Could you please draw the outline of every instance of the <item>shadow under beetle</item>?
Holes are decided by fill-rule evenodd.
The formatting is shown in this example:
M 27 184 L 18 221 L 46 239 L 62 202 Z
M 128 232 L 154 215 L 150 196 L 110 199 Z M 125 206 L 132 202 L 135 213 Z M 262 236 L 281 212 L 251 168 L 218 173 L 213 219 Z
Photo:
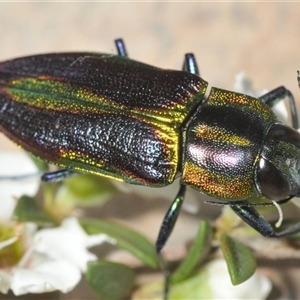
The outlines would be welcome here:
M 270 108 L 285 97 L 289 98 L 293 127 L 298 129 L 298 120 L 293 96 L 284 87 L 280 87 L 257 99 L 249 96 L 212 87 L 210 93 L 206 98 L 207 82 L 200 78 L 194 54 L 186 54 L 182 71 L 164 70 L 128 59 L 123 40 L 116 40 L 118 55 L 91 53 L 56 53 L 24 57 L 0 63 L 0 130 L 11 139 L 27 151 L 40 158 L 66 169 L 44 175 L 42 179 L 48 181 L 60 180 L 80 172 L 92 173 L 135 184 L 159 187 L 171 184 L 177 175 L 181 177 L 180 189 L 164 219 L 156 244 L 158 254 L 169 237 L 178 216 L 187 185 L 217 199 L 216 203 L 228 205 L 246 222 L 264 236 L 281 237 L 300 231 L 300 222 L 282 230 L 275 229 L 259 215 L 254 206 L 259 204 L 253 198 L 261 195 L 270 200 L 266 205 L 272 204 L 271 199 L 281 204 L 300 194 L 300 134 L 294 129 L 281 124 Z

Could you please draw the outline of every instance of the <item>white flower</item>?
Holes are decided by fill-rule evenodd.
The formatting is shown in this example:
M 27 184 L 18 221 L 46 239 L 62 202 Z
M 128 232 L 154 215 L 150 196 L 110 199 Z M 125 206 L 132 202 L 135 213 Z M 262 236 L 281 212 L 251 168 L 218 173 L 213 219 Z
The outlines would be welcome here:
M 24 256 L 18 265 L 12 269 L 11 288 L 15 295 L 21 295 L 27 293 L 40 293 L 58 290 L 65 293 L 73 289 L 78 283 L 81 277 L 81 272 L 86 271 L 86 266 L 88 261 L 93 261 L 97 259 L 96 255 L 89 252 L 87 248 L 100 244 L 106 241 L 113 243 L 112 239 L 103 234 L 93 235 L 87 235 L 78 222 L 76 218 L 67 218 L 62 223 L 60 227 L 48 229 L 43 229 L 36 232 L 33 238 L 33 245 Z
M 25 174 L 33 174 L 38 172 L 36 167 L 26 154 L 18 153 L 1 153 L 0 158 L 1 169 L 0 188 L 1 207 L 0 214 L 0 231 L 11 233 L 10 237 L 0 241 L 0 250 L 4 250 L 9 249 L 10 259 L 15 257 L 16 263 L 12 265 L 0 266 L 0 293 L 7 293 L 10 288 L 16 295 L 21 295 L 27 293 L 40 293 L 58 290 L 65 293 L 73 289 L 80 280 L 82 272 L 86 271 L 86 266 L 88 261 L 92 261 L 98 259 L 95 255 L 89 252 L 86 248 L 108 241 L 112 243 L 115 241 L 102 234 L 96 235 L 87 235 L 78 222 L 76 218 L 66 218 L 59 227 L 37 230 L 36 224 L 30 223 L 19 224 L 11 220 L 12 214 L 16 204 L 16 199 L 22 195 L 34 196 L 36 194 L 40 180 L 38 176 L 24 180 L 4 180 L 3 177 Z M 19 261 L 17 255 L 20 248 L 24 252 Z M 12 247 L 13 252 L 9 247 Z
M 28 293 L 41 293 L 53 291 L 58 290 L 65 293 L 73 289 L 77 284 L 80 281 L 81 275 L 77 267 L 62 259 L 63 260 L 46 260 L 42 262 L 32 263 L 27 266 L 23 268 L 19 267 L 14 268 L 10 280 L 10 287 L 16 296 Z
M 244 72 L 240 72 L 235 76 L 234 89 L 236 92 L 251 96 L 256 98 L 261 96 L 267 93 L 269 91 L 265 89 L 260 91 L 259 91 L 253 88 L 252 80 L 246 76 Z
M 104 242 L 108 240 L 113 243 L 113 239 L 109 239 L 106 235 L 102 234 L 96 235 L 88 235 L 81 227 L 76 218 L 67 218 L 62 223 L 60 227 L 49 229 L 44 229 L 37 232 L 34 237 L 35 243 L 34 249 L 39 253 L 46 255 L 52 259 L 64 259 L 70 263 L 78 267 L 82 272 L 86 272 L 86 265 L 88 261 L 96 260 L 96 256 L 85 249 Z
M 212 299 L 265 299 L 269 294 L 271 290 L 272 286 L 271 282 L 267 277 L 259 275 L 257 272 L 246 281 L 236 286 L 232 285 L 225 260 L 221 259 L 217 259 L 207 264 L 205 268 L 208 275 L 208 287 L 209 285 L 213 295 Z
M 263 276 L 256 272 L 246 281 L 238 285 L 234 286 L 231 281 L 226 262 L 221 258 L 217 258 L 207 263 L 193 276 L 172 286 L 170 290 L 170 298 L 175 299 L 250 299 L 254 299 L 258 300 L 262 299 L 266 299 L 270 292 L 272 287 L 271 281 L 267 277 Z M 153 286 L 149 285 L 144 287 L 134 295 L 133 299 L 148 298 L 155 298 L 156 288 L 161 290 L 161 286 L 156 283 L 156 287 L 153 283 Z
M 0 219 L 0 223 L 8 222 L 11 218 L 14 209 L 16 205 L 16 199 L 25 194 L 30 196 L 34 196 L 36 194 L 39 187 L 39 181 L 40 181 L 38 176 L 33 177 L 29 177 L 21 180 L 6 180 L 7 176 L 25 175 L 32 174 L 37 174 L 38 170 L 34 163 L 25 153 L 21 152 L 1 152 L 0 159 L 1 170 L 0 171 L 0 194 L 1 200 Z
M 6 294 L 9 288 L 13 291 L 15 295 L 21 295 L 27 293 L 40 293 L 58 290 L 65 293 L 71 290 L 77 285 L 81 278 L 81 272 L 86 271 L 87 262 L 97 260 L 96 256 L 88 251 L 87 248 L 107 241 L 113 243 L 112 239 L 103 234 L 93 235 L 87 235 L 78 222 L 76 218 L 67 218 L 62 223 L 60 227 L 48 229 L 44 229 L 32 232 L 31 239 L 31 245 L 17 264 L 8 268 L 0 269 L 0 291 Z M 3 248 L 17 241 L 13 238 L 2 243 Z M 37 228 L 32 223 L 33 228 Z

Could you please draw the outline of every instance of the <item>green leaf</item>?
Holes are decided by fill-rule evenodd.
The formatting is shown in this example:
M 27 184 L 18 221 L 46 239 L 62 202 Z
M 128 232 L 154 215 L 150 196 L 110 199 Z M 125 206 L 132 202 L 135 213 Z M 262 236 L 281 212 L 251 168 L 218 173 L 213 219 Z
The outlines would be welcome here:
M 210 273 L 208 269 L 208 265 L 206 263 L 203 267 L 189 278 L 171 285 L 169 291 L 168 299 L 206 299 L 214 299 L 214 295 L 212 289 L 209 279 L 210 279 Z M 162 281 L 158 281 L 147 284 L 136 290 L 132 297 L 132 300 L 149 299 L 163 299 L 164 297 L 163 293 L 164 289 L 164 284 Z
M 117 188 L 113 185 L 109 179 L 103 177 L 90 174 L 82 174 L 66 179 L 60 187 L 56 196 L 55 201 L 64 205 L 73 206 L 92 206 L 102 204 L 109 200 L 112 196 L 118 192 Z
M 132 288 L 134 283 L 134 274 L 132 270 L 128 267 L 124 265 L 117 263 L 105 261 L 96 261 L 88 264 L 86 275 L 86 279 L 88 283 L 91 288 L 96 294 L 104 299 L 118 299 L 122 298 L 128 294 Z
M 13 219 L 14 219 L 20 222 L 32 222 L 45 226 L 53 225 L 55 223 L 54 222 L 51 217 L 47 214 L 37 202 L 34 198 L 25 195 L 19 198 L 19 199 L 16 207 L 13 214 Z
M 85 219 L 82 219 L 79 221 L 88 234 L 93 234 L 104 233 L 116 240 L 116 246 L 117 246 L 128 251 L 137 257 L 146 264 L 152 267 L 157 267 L 157 255 L 154 246 L 150 241 L 140 234 L 132 230 L 127 228 L 123 225 L 119 225 L 112 222 L 89 218 Z
M 208 254 L 211 247 L 212 235 L 212 229 L 210 225 L 207 221 L 201 221 L 198 232 L 193 244 L 190 249 L 184 261 L 180 265 L 178 269 L 173 273 L 171 278 L 172 284 L 183 280 L 188 277 L 193 270 L 197 264 L 199 264 L 204 261 Z
M 223 233 L 220 238 L 220 244 L 228 269 L 231 280 L 233 285 L 237 285 L 247 280 L 252 276 L 256 269 L 256 261 L 253 254 L 250 249 L 250 248 L 241 242 Z
M 207 262 L 196 272 L 191 276 L 184 280 L 171 285 L 169 291 L 168 299 L 219 299 L 266 299 L 271 289 L 271 282 L 266 277 L 256 274 L 249 280 L 243 284 L 236 286 L 232 285 L 227 269 L 226 261 L 220 258 Z M 132 300 L 147 299 L 163 299 L 164 283 L 161 281 L 143 285 L 141 288 L 136 290 L 131 298 Z
M 170 295 L 170 299 L 213 299 L 213 294 L 211 290 L 211 286 L 209 284 L 209 277 L 206 266 L 204 266 L 193 276 L 187 279 L 176 284 L 171 286 Z

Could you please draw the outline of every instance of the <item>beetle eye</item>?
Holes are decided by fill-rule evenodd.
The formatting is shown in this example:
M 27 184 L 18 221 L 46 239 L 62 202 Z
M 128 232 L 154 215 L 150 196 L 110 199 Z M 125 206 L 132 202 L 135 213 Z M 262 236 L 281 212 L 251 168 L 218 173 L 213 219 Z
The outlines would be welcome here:
M 270 199 L 276 200 L 280 200 L 284 199 L 289 196 L 291 191 L 291 187 L 288 181 L 281 172 L 268 161 L 263 158 L 260 158 L 258 166 L 257 175 L 258 185 L 262 195 Z

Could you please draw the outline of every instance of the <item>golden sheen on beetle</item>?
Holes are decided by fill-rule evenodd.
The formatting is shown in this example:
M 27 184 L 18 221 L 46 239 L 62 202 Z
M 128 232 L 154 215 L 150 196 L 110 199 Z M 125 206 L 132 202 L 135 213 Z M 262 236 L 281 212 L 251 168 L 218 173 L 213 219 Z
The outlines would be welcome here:
M 185 158 L 183 162 L 183 168 L 182 181 L 188 185 L 219 199 L 225 199 L 240 200 L 250 198 L 258 195 L 259 191 L 255 183 L 255 179 L 253 175 L 260 155 L 260 148 L 267 132 L 276 119 L 274 113 L 264 104 L 259 100 L 251 97 L 213 88 L 209 96 L 201 106 L 201 109 L 193 117 L 190 123 L 186 138 Z M 241 125 L 247 120 L 248 130 Z M 259 133 L 253 134 L 252 129 L 260 129 Z
M 275 199 L 279 205 L 300 194 L 300 135 L 295 129 L 281 124 L 270 108 L 279 101 L 288 98 L 294 128 L 298 128 L 298 118 L 293 96 L 283 85 L 257 99 L 249 96 L 212 87 L 209 94 L 205 96 L 208 83 L 199 76 L 197 64 L 193 54 L 186 54 L 182 71 L 165 70 L 129 59 L 122 40 L 116 40 L 118 55 L 85 52 L 77 53 L 53 53 L 17 58 L 0 63 L 0 130 L 18 145 L 35 156 L 61 167 L 59 171 L 43 175 L 42 179 L 46 181 L 59 180 L 78 173 L 91 173 L 130 183 L 158 187 L 170 185 L 177 176 L 181 176 L 179 191 L 164 219 L 156 244 L 158 254 L 169 237 L 179 213 L 185 193 L 185 187 L 189 186 L 216 198 L 212 203 L 228 205 L 246 222 L 264 236 L 277 237 L 289 235 L 300 231 L 300 222 L 276 231 L 256 210 L 256 195 L 265 197 L 265 205 L 272 205 Z

